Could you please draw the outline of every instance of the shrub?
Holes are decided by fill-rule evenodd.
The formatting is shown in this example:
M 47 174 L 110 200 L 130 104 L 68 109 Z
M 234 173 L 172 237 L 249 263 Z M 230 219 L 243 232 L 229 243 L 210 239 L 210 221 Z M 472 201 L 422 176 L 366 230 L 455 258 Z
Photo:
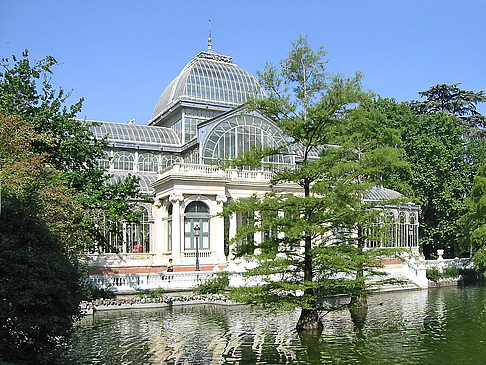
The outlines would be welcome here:
M 427 279 L 432 281 L 434 282 L 438 282 L 441 278 L 441 274 L 438 268 L 434 267 L 427 269 L 426 274 Z
M 229 276 L 227 272 L 222 272 L 213 275 L 206 280 L 205 282 L 200 284 L 196 289 L 196 294 L 215 294 L 224 292 L 229 286 Z
M 433 267 L 429 269 L 427 269 L 426 273 L 427 279 L 433 281 L 433 282 L 437 282 L 441 279 L 452 278 L 457 278 L 460 276 L 460 272 L 458 268 L 451 266 L 446 266 L 442 271 L 435 267 Z
M 442 275 L 443 278 L 458 278 L 460 275 L 459 269 L 455 267 L 451 266 L 448 266 L 444 268 Z
M 137 295 L 140 297 L 147 298 L 156 298 L 163 297 L 164 295 L 164 289 L 160 288 L 155 288 L 157 289 L 152 289 L 146 290 L 141 294 Z

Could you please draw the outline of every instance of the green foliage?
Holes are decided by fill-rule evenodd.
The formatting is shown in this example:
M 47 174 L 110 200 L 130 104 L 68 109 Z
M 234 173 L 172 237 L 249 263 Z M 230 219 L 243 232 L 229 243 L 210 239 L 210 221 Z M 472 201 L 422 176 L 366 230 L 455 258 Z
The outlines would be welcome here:
M 459 118 L 465 130 L 465 133 L 468 138 L 475 138 L 479 137 L 484 138 L 485 134 L 486 118 L 476 110 L 478 103 L 486 102 L 486 97 L 483 91 L 476 92 L 467 90 L 463 90 L 458 87 L 459 83 L 450 85 L 446 84 L 438 84 L 425 91 L 419 92 L 420 96 L 427 99 L 424 101 L 416 101 L 412 103 L 413 108 L 420 114 L 434 114 L 440 112 L 448 113 Z
M 140 297 L 145 298 L 151 298 L 156 299 L 154 298 L 159 298 L 163 297 L 165 293 L 164 289 L 160 288 L 155 288 L 157 289 L 152 289 L 146 290 L 141 294 L 137 295 Z
M 470 195 L 466 200 L 467 210 L 461 218 L 459 222 L 463 230 L 463 237 L 465 245 L 473 248 L 474 252 L 474 262 L 479 271 L 484 272 L 486 271 L 486 190 L 486 165 L 483 165 L 479 170 L 473 181 L 473 184 Z
M 440 270 L 439 268 L 435 267 L 430 268 L 426 270 L 426 275 L 427 279 L 431 281 L 436 282 L 440 281 L 442 279 L 454 278 L 458 278 L 461 274 L 459 269 L 455 267 L 451 266 L 447 266 Z
M 137 178 L 131 177 L 113 184 L 107 183 L 110 176 L 104 175 L 104 171 L 98 168 L 97 159 L 103 156 L 103 149 L 106 145 L 105 141 L 94 139 L 90 128 L 92 124 L 74 118 L 81 111 L 82 99 L 70 106 L 66 105 L 70 94 L 61 89 L 55 91 L 50 80 L 53 68 L 58 62 L 50 55 L 37 62 L 31 62 L 28 57 L 28 52 L 24 51 L 21 58 L 3 59 L 1 63 L 3 69 L 0 73 L 0 114 L 9 117 L 16 117 L 29 127 L 34 135 L 30 142 L 30 150 L 42 157 L 43 161 L 58 172 L 58 188 L 52 195 L 47 194 L 44 198 L 53 200 L 45 205 L 49 213 L 45 217 L 52 227 L 61 237 L 64 244 L 77 254 L 98 246 L 106 245 L 104 230 L 111 230 L 113 234 L 119 234 L 119 225 L 106 225 L 107 221 L 123 221 L 136 222 L 138 217 L 134 213 L 134 199 L 148 199 L 140 194 Z M 61 184 L 67 189 L 72 189 L 70 204 L 60 196 L 56 195 L 60 190 Z M 19 155 L 14 153 L 13 160 Z M 70 215 L 70 219 L 62 220 Z
M 441 273 L 438 268 L 434 267 L 433 267 L 426 270 L 426 275 L 427 279 L 433 281 L 433 282 L 437 282 L 442 278 Z
M 35 202 L 27 202 L 27 198 L 19 199 L 9 192 L 2 191 L 2 208 L 0 219 L 0 299 L 0 361 L 30 364 L 51 364 L 62 363 L 63 353 L 71 335 L 73 323 L 79 313 L 79 305 L 81 298 L 78 269 L 69 259 L 63 247 L 57 238 L 35 214 Z
M 267 92 L 268 98 L 251 100 L 248 107 L 264 114 L 289 136 L 288 144 L 275 149 L 256 149 L 228 163 L 237 166 L 246 165 L 257 166 L 264 157 L 284 151 L 296 156 L 297 166 L 291 169 L 281 169 L 274 174 L 271 192 L 245 200 L 228 202 L 224 212 L 225 217 L 237 213 L 254 217 L 254 223 L 239 228 L 232 242 L 238 243 L 235 255 L 251 257 L 256 265 L 244 274 L 251 283 L 254 277 L 260 285 L 250 285 L 232 290 L 239 301 L 270 306 L 294 306 L 316 311 L 322 298 L 336 293 L 346 293 L 352 296 L 366 295 L 369 291 L 365 281 L 368 277 L 380 275 L 380 252 L 363 250 L 365 240 L 369 238 L 367 227 L 383 213 L 363 199 L 367 190 L 392 172 L 409 168 L 402 161 L 402 152 L 398 147 L 400 143 L 396 129 L 382 126 L 377 111 L 358 107 L 372 96 L 361 90 L 361 73 L 349 78 L 339 75 L 329 75 L 325 70 L 324 50 L 313 51 L 304 37 L 299 37 L 278 69 L 269 63 L 259 75 L 262 84 Z M 300 193 L 286 193 L 279 186 L 290 183 L 293 187 L 300 187 Z M 257 246 L 251 237 L 258 232 L 264 240 Z M 336 231 L 344 232 L 339 241 L 332 238 Z
M 389 186 L 404 193 L 421 205 L 420 226 L 420 240 L 425 256 L 430 257 L 438 248 L 445 249 L 446 255 L 450 257 L 461 256 L 463 252 L 460 243 L 460 228 L 457 221 L 465 212 L 466 206 L 464 199 L 470 192 L 473 177 L 479 165 L 484 159 L 486 150 L 484 141 L 473 139 L 463 139 L 464 129 L 461 121 L 457 116 L 440 111 L 436 113 L 430 112 L 418 115 L 407 103 L 398 103 L 391 99 L 378 98 L 362 106 L 368 109 L 374 109 L 382 115 L 381 123 L 388 128 L 399 129 L 401 138 L 400 146 L 405 152 L 405 159 L 408 163 L 410 169 L 384 174 L 384 180 Z
M 229 285 L 229 276 L 227 272 L 222 272 L 214 274 L 203 283 L 199 284 L 196 289 L 196 294 L 213 294 L 224 293 L 228 289 Z
M 115 298 L 115 293 L 109 289 L 99 288 L 98 286 L 88 279 L 82 281 L 81 287 L 83 300 L 88 301 L 92 301 L 98 299 L 111 299 Z

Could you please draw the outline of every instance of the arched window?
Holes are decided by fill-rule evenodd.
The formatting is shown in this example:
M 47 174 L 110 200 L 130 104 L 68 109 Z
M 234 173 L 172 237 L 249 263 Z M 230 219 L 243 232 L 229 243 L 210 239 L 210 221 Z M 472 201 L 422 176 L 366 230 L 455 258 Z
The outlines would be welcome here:
M 404 213 L 403 211 L 399 213 L 398 222 L 398 246 L 401 247 L 406 247 L 408 246 L 407 237 L 408 233 L 407 232 L 407 225 L 405 211 Z
M 110 162 L 111 158 L 109 152 L 107 151 L 105 151 L 102 158 L 98 159 L 98 165 L 100 169 L 104 169 L 106 170 L 110 169 Z
M 157 156 L 151 153 L 139 153 L 138 158 L 138 169 L 139 171 L 148 172 L 157 172 L 158 168 Z
M 418 222 L 417 213 L 413 212 L 411 212 L 409 218 L 408 235 L 409 233 L 409 245 L 410 247 L 414 247 L 418 246 Z
M 134 157 L 132 153 L 123 151 L 119 151 L 121 152 L 115 152 L 113 158 L 113 167 L 115 170 L 119 170 L 132 171 L 134 167 Z
M 161 157 L 161 170 L 163 170 L 175 164 L 181 163 L 181 158 L 177 156 L 165 155 Z
M 216 162 L 221 159 L 232 159 L 254 148 L 261 147 L 265 147 L 276 148 L 283 145 L 286 141 L 284 134 L 275 126 L 271 123 L 260 117 L 249 115 L 236 115 L 220 123 L 211 130 L 205 142 L 202 151 L 204 164 L 210 164 Z M 263 162 L 269 165 L 287 164 L 291 163 L 291 158 L 287 155 L 273 155 L 275 156 L 266 157 Z
M 207 205 L 199 201 L 195 201 L 188 204 L 185 210 L 184 227 L 184 249 L 187 251 L 195 250 L 196 246 L 196 240 L 194 234 L 194 228 L 197 224 L 200 229 L 200 235 L 198 241 L 198 249 L 207 250 L 210 248 L 209 240 L 210 236 L 209 213 L 209 209 Z
M 168 251 L 172 252 L 172 228 L 173 210 L 173 206 L 171 203 L 168 208 Z

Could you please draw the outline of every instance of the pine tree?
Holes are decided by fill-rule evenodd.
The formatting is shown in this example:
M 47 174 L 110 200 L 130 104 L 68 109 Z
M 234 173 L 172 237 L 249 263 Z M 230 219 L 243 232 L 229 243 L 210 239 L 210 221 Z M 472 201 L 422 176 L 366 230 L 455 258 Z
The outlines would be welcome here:
M 256 266 L 245 273 L 248 278 L 257 277 L 259 285 L 242 287 L 233 290 L 238 300 L 256 304 L 299 307 L 303 309 L 297 325 L 298 330 L 318 329 L 323 327 L 318 313 L 323 297 L 344 292 L 351 295 L 353 304 L 369 292 L 366 282 L 368 277 L 380 274 L 380 253 L 374 250 L 363 250 L 365 239 L 371 239 L 369 227 L 383 213 L 365 201 L 365 194 L 381 177 L 386 169 L 400 168 L 400 152 L 396 147 L 396 134 L 394 130 L 380 128 L 379 116 L 357 107 L 361 102 L 371 97 L 361 89 L 361 73 L 349 78 L 339 75 L 328 75 L 325 70 L 324 49 L 312 50 L 305 37 L 299 37 L 278 69 L 270 64 L 258 75 L 269 97 L 263 99 L 252 99 L 249 108 L 260 112 L 276 123 L 289 138 L 288 143 L 275 149 L 258 147 L 229 163 L 233 165 L 258 166 L 265 157 L 277 154 L 288 154 L 294 156 L 297 165 L 276 171 L 272 180 L 273 191 L 262 196 L 254 196 L 247 200 L 230 202 L 224 212 L 225 216 L 237 213 L 253 217 L 254 222 L 239 229 L 233 241 L 239 243 L 236 249 L 237 256 L 253 256 Z M 301 187 L 301 195 L 289 194 L 279 187 L 283 184 L 293 184 Z M 262 242 L 257 246 L 251 236 L 257 233 L 263 236 Z

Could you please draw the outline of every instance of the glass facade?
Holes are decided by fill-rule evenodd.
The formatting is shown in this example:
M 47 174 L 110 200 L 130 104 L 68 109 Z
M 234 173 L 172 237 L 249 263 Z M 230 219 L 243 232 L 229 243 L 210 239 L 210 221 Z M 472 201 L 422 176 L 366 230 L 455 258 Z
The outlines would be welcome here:
M 262 118 L 250 115 L 238 115 L 225 120 L 212 129 L 207 138 L 203 147 L 203 162 L 207 164 L 211 164 L 216 162 L 220 159 L 232 159 L 239 155 L 256 147 L 267 147 L 276 148 L 283 145 L 286 141 L 286 139 L 282 132 L 276 127 Z M 291 164 L 291 157 L 288 155 L 278 155 L 265 158 L 264 162 L 275 164 Z
M 113 169 L 116 170 L 132 171 L 134 168 L 134 154 L 130 152 L 124 151 L 118 151 L 113 154 Z
M 109 247 L 103 252 L 118 253 L 151 253 L 151 247 L 150 243 L 151 239 L 151 230 L 152 224 L 149 213 L 146 207 L 140 205 L 137 209 L 139 216 L 139 223 L 117 222 L 107 222 L 107 225 L 111 227 L 112 229 L 105 232 L 105 237 Z
M 139 153 L 138 156 L 138 169 L 139 171 L 148 172 L 157 172 L 158 170 L 158 156 L 152 153 Z

